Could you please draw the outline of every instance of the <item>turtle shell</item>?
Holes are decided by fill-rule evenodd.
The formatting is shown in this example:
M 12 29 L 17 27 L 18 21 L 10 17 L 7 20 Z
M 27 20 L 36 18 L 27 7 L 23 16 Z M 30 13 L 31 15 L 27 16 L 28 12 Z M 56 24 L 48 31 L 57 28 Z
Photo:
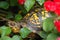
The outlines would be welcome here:
M 27 13 L 28 14 L 24 17 L 22 22 L 21 22 L 23 27 L 27 27 L 33 32 L 39 32 L 41 30 L 43 21 L 44 20 L 49 17 L 51 17 L 51 14 L 47 11 L 43 9 L 45 8 L 35 8 L 35 10 L 33 10 Z

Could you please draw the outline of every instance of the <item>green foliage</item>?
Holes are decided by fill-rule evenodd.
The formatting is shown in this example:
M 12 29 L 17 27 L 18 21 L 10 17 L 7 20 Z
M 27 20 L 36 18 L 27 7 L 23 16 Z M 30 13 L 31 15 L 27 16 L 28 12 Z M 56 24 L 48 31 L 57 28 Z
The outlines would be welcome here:
M 1 36 L 2 37 L 6 35 L 9 35 L 11 32 L 11 28 L 10 27 L 2 26 L 1 28 L 0 26 Z
M 18 4 L 18 0 L 10 0 L 10 6 L 16 6 Z
M 5 1 L 1 1 L 0 4 L 0 8 L 6 9 L 9 8 L 9 4 Z
M 20 40 L 23 40 L 21 36 L 20 35 Z
M 15 21 L 20 21 L 22 18 L 23 17 L 19 14 L 18 13 L 15 17 Z
M 12 40 L 23 40 L 20 36 L 16 35 L 15 34 L 12 38 Z
M 8 12 L 6 16 L 7 19 L 13 18 L 13 13 L 12 12 Z
M 55 39 L 59 36 L 56 34 L 52 33 L 47 36 L 47 40 L 57 40 Z
M 43 23 L 43 30 L 47 32 L 52 31 L 54 28 L 53 18 L 48 18 L 44 20 Z
M 46 40 L 46 38 L 45 38 L 41 40 Z
M 58 32 L 55 27 L 52 32 L 56 33 L 57 35 L 58 33 Z
M 30 11 L 30 9 L 32 9 L 33 8 L 33 5 L 35 7 L 35 3 L 37 2 L 40 6 L 43 6 L 43 4 L 45 2 L 45 0 L 27 0 L 25 1 L 24 5 L 20 5 L 20 4 L 18 4 L 18 0 L 5 0 L 5 1 L 0 1 L 0 7 L 1 9 L 0 10 L 2 10 L 2 13 L 6 13 L 7 15 L 4 16 L 4 18 L 7 18 L 9 21 L 11 18 L 13 18 L 15 22 L 16 21 L 17 22 L 21 21 L 21 19 L 23 19 L 24 16 Z M 55 27 L 54 27 L 54 23 L 53 23 L 54 22 L 54 19 L 53 18 L 48 18 L 43 21 L 43 23 L 42 23 L 43 25 L 42 25 L 43 27 L 42 28 L 44 29 L 41 31 L 38 34 L 40 37 L 44 38 L 42 40 L 56 40 L 57 37 L 58 37 L 59 34 L 58 33 Z M 2 26 L 0 27 L 0 35 L 1 35 L 1 37 L 0 40 L 23 40 L 24 38 L 28 37 L 28 35 L 32 32 L 28 28 L 24 27 L 20 29 L 20 31 L 19 31 L 19 35 L 16 35 L 14 34 L 14 35 L 12 35 L 12 37 L 10 37 L 11 32 L 13 34 L 12 32 L 12 28 L 6 26 Z M 52 16 L 56 17 L 56 15 L 55 14 L 51 13 Z M 17 14 L 17 13 L 19 13 L 19 11 L 21 11 L 21 14 Z M 36 40 L 32 38 L 30 40 Z M 17 11 L 17 13 L 14 12 Z M 16 8 L 15 10 L 14 8 Z M 15 7 L 13 8 L 13 7 Z M 11 9 L 10 9 L 11 8 Z M 16 15 L 15 14 L 16 14 Z M 24 15 L 24 16 L 23 16 Z M 3 19 L 3 18 L 2 18 Z M 55 34 L 56 33 L 56 34 Z M 58 35 L 57 34 L 58 34 Z
M 20 35 L 22 36 L 16 35 L 15 35 L 11 38 L 8 36 L 6 35 L 9 35 L 11 33 L 11 29 L 8 27 L 4 26 L 0 28 L 1 33 L 2 37 L 1 35 L 1 40 L 24 40 L 21 38 L 25 38 L 32 32 L 30 30 L 26 28 L 22 28 L 20 31 Z
M 27 12 L 34 6 L 35 2 L 35 0 L 27 0 L 26 1 L 24 5 L 24 6 L 27 11 Z M 46 0 L 36 0 L 41 6 L 42 6 L 45 1 Z
M 15 40 L 20 40 L 18 35 L 14 35 L 12 39 Z
M 42 7 L 42 4 L 46 1 L 44 0 L 35 0 L 41 5 Z
M 25 27 L 20 30 L 20 34 L 22 38 L 26 38 L 31 32 L 28 28 Z
M 46 38 L 48 34 L 46 32 L 42 31 L 40 32 L 39 33 L 40 37 L 45 38 Z
M 52 13 L 51 14 L 50 12 L 51 16 L 56 17 L 56 14 Z
M 11 38 L 7 36 L 4 36 L 0 39 L 3 40 L 13 40 Z
M 27 11 L 27 12 L 32 8 L 35 3 L 35 0 L 26 0 L 26 1 L 24 5 L 24 6 Z
M 4 36 L 0 38 L 2 40 L 23 40 L 20 36 L 16 35 L 15 35 L 11 38 L 7 36 Z

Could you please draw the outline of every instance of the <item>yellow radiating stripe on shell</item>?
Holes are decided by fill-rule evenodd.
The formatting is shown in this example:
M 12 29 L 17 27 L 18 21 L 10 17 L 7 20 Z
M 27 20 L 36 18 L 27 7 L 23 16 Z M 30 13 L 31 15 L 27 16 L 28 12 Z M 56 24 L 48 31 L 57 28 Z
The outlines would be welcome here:
M 33 15 L 35 19 L 35 20 L 39 19 L 39 18 L 35 12 Z
M 48 17 L 49 17 L 48 13 L 45 13 L 45 16 Z
M 46 19 L 46 17 L 42 16 L 42 20 Z
M 28 19 L 28 18 L 30 15 L 30 13 L 29 13 L 23 18 L 27 19 Z
M 43 10 L 42 13 L 43 17 L 45 14 Z
M 35 12 L 33 15 L 32 13 L 32 15 L 29 20 L 30 20 L 31 23 L 36 24 L 40 24 L 40 22 L 38 22 L 39 18 Z M 35 19 L 35 23 L 34 21 Z
M 35 20 L 32 18 L 30 18 L 30 20 Z
M 41 12 L 42 14 L 42 20 L 47 19 L 45 18 L 49 17 L 48 11 L 45 10 Z

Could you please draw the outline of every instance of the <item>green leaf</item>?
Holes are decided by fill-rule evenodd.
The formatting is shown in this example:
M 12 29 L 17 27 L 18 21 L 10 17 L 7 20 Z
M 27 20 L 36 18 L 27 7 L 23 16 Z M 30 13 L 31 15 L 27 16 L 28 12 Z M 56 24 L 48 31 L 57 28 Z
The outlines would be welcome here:
M 9 12 L 8 12 L 6 16 L 6 18 L 9 18 L 7 19 L 12 18 L 13 18 L 13 13 Z
M 6 36 L 4 35 L 9 35 L 11 32 L 11 28 L 9 27 L 3 26 L 0 28 L 1 32 L 1 37 Z
M 1 2 L 0 3 L 0 8 L 6 9 L 10 6 L 9 5 L 7 2 L 3 1 Z
M 2 40 L 1 37 L 0 40 Z
M 52 12 L 50 14 L 54 17 L 58 16 Z
M 21 5 L 18 6 L 20 10 L 21 9 L 20 11 L 21 11 L 22 14 L 21 15 L 24 17 L 27 14 L 27 12 L 24 6 L 21 6 Z M 19 13 L 20 14 L 20 13 Z
M 55 33 L 58 34 L 58 32 L 55 27 L 54 29 L 55 30 L 51 31 Z
M 35 38 L 31 38 L 28 40 L 37 40 Z
M 36 0 L 41 6 L 45 1 L 46 0 Z
M 58 36 L 56 34 L 52 33 L 48 35 L 47 40 L 56 40 L 56 39 Z
M 3 40 L 13 40 L 11 38 L 7 36 L 4 36 L 0 39 Z
M 20 35 L 20 40 L 23 40 L 21 36 Z
M 27 11 L 27 12 L 34 6 L 35 2 L 35 0 L 26 0 L 25 5 L 24 3 L 25 8 Z
M 16 35 L 15 34 L 12 38 L 12 40 L 22 40 L 22 38 L 20 36 Z
M 18 0 L 10 0 L 10 5 L 12 6 L 16 6 L 18 2 Z
M 30 30 L 25 27 L 20 30 L 20 34 L 22 38 L 26 38 L 31 32 Z
M 41 40 L 46 40 L 46 38 L 45 38 Z
M 39 37 L 46 38 L 48 34 L 46 32 L 42 31 L 41 30 L 38 34 L 41 36 Z
M 43 30 L 47 32 L 52 31 L 54 28 L 53 18 L 48 18 L 44 20 L 43 23 Z
M 18 13 L 15 17 L 15 21 L 20 21 L 22 18 L 23 17 L 19 14 Z

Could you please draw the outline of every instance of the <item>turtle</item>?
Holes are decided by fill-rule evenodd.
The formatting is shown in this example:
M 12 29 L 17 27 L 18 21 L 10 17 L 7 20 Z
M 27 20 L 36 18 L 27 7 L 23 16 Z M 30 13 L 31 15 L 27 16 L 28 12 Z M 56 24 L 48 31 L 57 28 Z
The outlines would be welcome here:
M 28 12 L 20 22 L 11 22 L 12 23 L 14 24 L 15 23 L 15 26 L 14 27 L 10 25 L 10 23 L 9 24 L 13 31 L 15 33 L 19 32 L 20 28 L 22 27 L 26 27 L 30 30 L 33 32 L 29 34 L 31 35 L 28 35 L 27 39 L 28 38 L 33 38 L 37 35 L 35 34 L 39 34 L 40 31 L 42 31 L 43 23 L 44 20 L 49 17 L 52 17 L 50 13 L 50 12 L 47 11 L 43 8 L 36 8 L 34 11 Z
M 49 17 L 52 17 L 50 13 L 51 12 L 46 11 L 44 8 L 38 7 L 40 8 L 35 8 L 35 10 L 28 12 L 24 18 L 23 18 L 21 22 L 20 22 L 23 27 L 26 27 L 30 30 L 35 33 L 39 33 L 37 32 L 41 31 L 42 27 L 42 24 L 45 19 Z
M 44 8 L 39 6 L 40 7 L 34 6 L 34 8 L 29 11 L 23 18 L 21 21 L 17 22 L 16 22 L 9 20 L 8 23 L 8 27 L 9 25 L 12 29 L 13 30 L 15 31 L 13 32 L 19 32 L 20 27 L 26 27 L 30 30 L 35 33 L 39 33 L 37 32 L 41 31 L 43 25 L 42 24 L 45 19 L 49 17 L 52 17 L 50 13 L 51 12 L 46 11 Z M 3 19 L 5 20 L 4 17 Z M 0 18 L 1 18 L 1 17 L 0 16 Z M 7 18 L 7 20 L 8 20 L 8 19 Z M 12 24 L 13 24 L 13 25 L 12 26 Z
M 22 20 L 18 22 L 12 21 L 7 19 L 8 21 L 8 23 L 7 23 L 9 27 L 11 27 L 14 33 L 19 32 L 20 28 L 22 27 L 26 27 L 30 30 L 35 33 L 39 33 L 37 32 L 41 31 L 43 25 L 42 24 L 45 19 L 49 17 L 52 17 L 50 13 L 51 12 L 46 11 L 44 8 L 38 7 L 37 8 L 35 7 L 36 8 L 32 10 L 26 14 Z M 4 17 L 3 19 L 5 20 Z M 1 18 L 1 17 L 0 16 L 0 18 Z

